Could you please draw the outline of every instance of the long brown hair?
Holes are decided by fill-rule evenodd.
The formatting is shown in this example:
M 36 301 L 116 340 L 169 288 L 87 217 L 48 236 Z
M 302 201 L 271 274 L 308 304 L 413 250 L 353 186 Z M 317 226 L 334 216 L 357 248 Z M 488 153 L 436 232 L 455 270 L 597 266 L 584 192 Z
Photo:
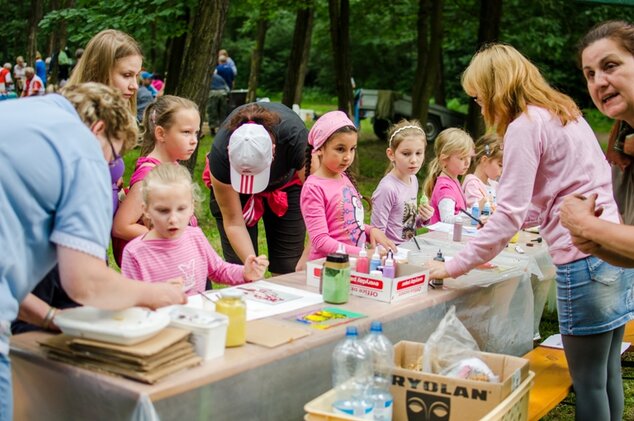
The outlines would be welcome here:
M 72 72 L 68 81 L 67 85 L 73 85 L 86 82 L 97 82 L 110 85 L 111 81 L 110 79 L 111 73 L 116 64 L 117 60 L 127 57 L 137 55 L 143 57 L 142 51 L 135 39 L 123 32 L 113 29 L 107 29 L 96 34 L 88 43 L 81 58 Z M 136 116 L 136 96 L 130 97 L 130 111 Z
M 489 133 L 480 137 L 475 143 L 475 155 L 472 159 L 468 173 L 474 173 L 482 158 L 486 157 L 489 159 L 497 159 L 501 161 L 503 157 L 502 140 L 496 133 Z
M 549 111 L 559 119 L 563 125 L 580 117 L 581 113 L 574 101 L 566 95 L 552 88 L 542 76 L 537 67 L 512 46 L 503 44 L 487 44 L 474 55 L 469 65 L 463 74 L 461 82 L 464 90 L 468 95 L 476 98 L 481 105 L 485 122 L 488 128 L 493 128 L 500 136 L 504 135 L 509 124 L 521 114 L 526 112 L 529 105 L 541 107 Z

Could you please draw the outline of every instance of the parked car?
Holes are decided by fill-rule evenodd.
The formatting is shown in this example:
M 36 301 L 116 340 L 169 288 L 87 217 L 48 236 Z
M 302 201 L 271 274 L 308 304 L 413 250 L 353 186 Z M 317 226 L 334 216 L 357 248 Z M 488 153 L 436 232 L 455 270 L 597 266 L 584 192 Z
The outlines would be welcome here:
M 391 123 L 395 123 L 403 119 L 407 119 L 411 118 L 412 103 L 411 96 L 393 91 L 389 91 L 372 89 L 361 89 L 359 103 L 359 118 L 371 118 L 375 134 L 381 139 L 385 140 L 387 131 Z M 424 128 L 426 135 L 428 141 L 433 142 L 437 135 L 444 129 L 450 127 L 463 127 L 466 119 L 466 115 L 462 113 L 434 104 L 429 104 L 428 118 Z

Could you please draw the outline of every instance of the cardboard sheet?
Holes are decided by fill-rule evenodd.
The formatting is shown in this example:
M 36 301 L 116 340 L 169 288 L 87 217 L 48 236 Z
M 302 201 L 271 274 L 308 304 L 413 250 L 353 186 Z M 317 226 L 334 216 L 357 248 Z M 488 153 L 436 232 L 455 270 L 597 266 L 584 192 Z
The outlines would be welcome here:
M 247 327 L 247 342 L 271 348 L 279 346 L 307 336 L 311 334 L 308 330 L 302 327 L 294 325 L 288 322 L 271 319 L 261 319 L 248 322 Z

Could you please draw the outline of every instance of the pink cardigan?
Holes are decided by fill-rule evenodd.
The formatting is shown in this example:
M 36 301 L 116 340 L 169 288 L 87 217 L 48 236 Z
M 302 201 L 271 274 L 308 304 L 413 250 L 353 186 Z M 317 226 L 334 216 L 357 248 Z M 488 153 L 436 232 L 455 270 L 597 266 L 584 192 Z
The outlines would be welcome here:
M 504 137 L 504 168 L 497 192 L 497 209 L 477 236 L 462 251 L 446 264 L 447 271 L 453 277 L 463 274 L 480 264 L 491 259 L 504 249 L 509 239 L 522 227 L 541 225 L 540 233 L 549 246 L 549 251 L 555 264 L 565 264 L 587 256 L 572 245 L 569 231 L 559 224 L 559 207 L 564 197 L 574 193 L 586 195 L 598 193 L 597 205 L 605 208 L 601 218 L 615 223 L 619 222 L 618 210 L 613 198 L 610 168 L 591 128 L 582 117 L 563 126 L 548 110 L 530 105 L 526 111 L 510 124 Z

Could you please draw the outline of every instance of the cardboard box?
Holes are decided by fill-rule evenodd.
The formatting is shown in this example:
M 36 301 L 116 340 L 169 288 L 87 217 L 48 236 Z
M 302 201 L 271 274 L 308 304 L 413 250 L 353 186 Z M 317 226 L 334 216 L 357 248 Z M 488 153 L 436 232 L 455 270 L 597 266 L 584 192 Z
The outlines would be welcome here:
M 423 294 L 427 292 L 429 272 L 418 265 L 398 264 L 396 268 L 396 277 L 392 279 L 351 271 L 350 288 L 350 293 L 357 296 L 369 298 L 384 302 L 395 302 L 409 297 Z M 325 259 L 320 259 L 307 262 L 307 285 L 319 287 L 321 272 Z
M 478 420 L 491 411 L 521 385 L 528 375 L 529 363 L 527 359 L 505 355 L 479 352 L 478 355 L 500 379 L 500 383 L 492 383 L 452 378 L 405 368 L 415 366 L 423 354 L 424 344 L 405 341 L 395 344 L 395 366 L 391 391 L 394 398 L 393 421 L 413 419 L 441 419 L 451 421 L 459 421 Z

